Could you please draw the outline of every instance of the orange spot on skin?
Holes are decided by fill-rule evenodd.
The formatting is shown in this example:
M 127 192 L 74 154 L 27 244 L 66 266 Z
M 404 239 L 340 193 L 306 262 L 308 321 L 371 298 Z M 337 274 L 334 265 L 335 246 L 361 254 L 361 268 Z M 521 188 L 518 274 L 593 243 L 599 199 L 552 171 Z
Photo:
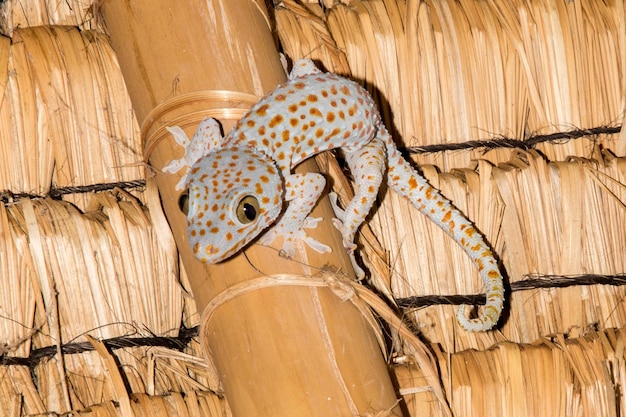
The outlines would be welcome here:
M 326 120 L 330 123 L 332 123 L 335 119 L 336 117 L 334 112 L 328 112 L 326 118 Z
M 499 279 L 501 276 L 499 272 L 494 270 L 492 270 L 487 273 L 488 278 L 493 279 L 491 280 Z
M 298 82 L 293 84 L 294 88 L 301 90 L 305 88 L 306 87 L 305 83 L 301 82 Z
M 286 144 L 289 140 L 290 134 L 290 131 L 288 130 L 283 130 L 281 134 L 282 139 Z
M 412 190 L 416 188 L 417 188 L 417 182 L 415 178 L 413 177 L 411 177 L 408 182 L 409 186 L 410 189 Z M 400 179 L 397 176 L 395 180 Z
M 286 96 L 283 94 L 279 94 L 274 97 L 275 100 L 281 102 L 286 100 Z
M 296 104 L 292 104 L 287 107 L 287 108 L 289 112 L 294 113 L 298 110 L 298 105 Z
M 247 126 L 251 128 L 253 128 L 255 125 L 256 124 L 254 120 L 252 119 L 248 119 L 246 122 Z
M 233 233 L 227 232 L 225 236 L 225 238 L 227 241 L 231 241 L 233 237 L 232 234 Z
M 268 125 L 270 128 L 274 128 L 275 127 L 283 121 L 284 119 L 282 115 L 278 114 L 279 115 L 275 115 L 269 122 Z
M 481 271 L 484 269 L 484 265 L 481 259 L 477 259 L 475 262 L 478 270 Z
M 307 100 L 310 102 L 317 102 L 318 100 L 318 99 L 317 95 L 313 94 L 309 94 L 307 97 Z
M 323 139 L 326 141 L 332 140 L 330 139 L 340 133 L 340 129 L 338 128 L 336 128 L 332 130 L 330 134 L 329 134 Z
M 263 117 L 264 116 L 267 114 L 267 111 L 270 106 L 268 105 L 270 104 L 263 104 L 256 110 L 256 114 Z
M 321 138 L 323 136 L 324 132 L 325 131 L 321 128 L 318 128 L 315 133 L 315 135 L 317 138 Z
M 323 117 L 323 116 L 319 109 L 318 109 L 314 107 L 310 109 L 309 114 L 312 116 Z
M 449 211 L 447 211 L 444 215 L 442 219 L 442 220 L 444 223 L 448 223 L 450 220 L 452 216 L 452 213 Z

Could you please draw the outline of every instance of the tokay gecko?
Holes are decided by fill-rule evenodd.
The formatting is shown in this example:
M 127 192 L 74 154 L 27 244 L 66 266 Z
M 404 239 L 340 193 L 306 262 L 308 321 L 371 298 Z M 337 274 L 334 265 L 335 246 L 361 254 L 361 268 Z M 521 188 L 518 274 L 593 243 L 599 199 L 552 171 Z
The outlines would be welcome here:
M 292 173 L 293 167 L 320 152 L 340 148 L 353 175 L 355 196 L 343 211 L 337 206 L 336 196 L 330 195 L 337 218 L 332 221 L 342 235 L 344 248 L 349 252 L 358 276 L 364 275 L 354 260 L 354 235 L 374 204 L 382 181 L 386 180 L 389 187 L 411 202 L 416 208 L 451 236 L 466 252 L 479 270 L 486 289 L 487 302 L 478 318 L 468 319 L 462 305 L 457 314 L 460 325 L 468 331 L 488 330 L 498 322 L 503 304 L 503 284 L 496 260 L 485 240 L 468 219 L 422 177 L 401 155 L 383 123 L 373 100 L 367 91 L 354 82 L 332 73 L 324 73 L 317 69 L 312 61 L 307 59 L 296 62 L 289 79 L 253 106 L 225 137 L 221 137 L 219 125 L 209 117 L 202 122 L 190 141 L 180 127 L 168 128 L 179 144 L 185 147 L 185 155 L 164 167 L 163 171 L 172 173 L 189 166 L 176 189 L 188 188 L 187 232 L 190 244 L 196 257 L 203 262 L 216 263 L 230 257 L 259 235 L 261 244 L 269 244 L 279 237 L 283 239 L 283 255 L 290 257 L 295 254 L 295 244 L 302 241 L 318 252 L 329 252 L 329 247 L 307 235 L 305 229 L 314 228 L 321 219 L 308 216 L 325 188 L 325 178 L 319 173 Z M 283 202 L 289 203 L 283 213 Z

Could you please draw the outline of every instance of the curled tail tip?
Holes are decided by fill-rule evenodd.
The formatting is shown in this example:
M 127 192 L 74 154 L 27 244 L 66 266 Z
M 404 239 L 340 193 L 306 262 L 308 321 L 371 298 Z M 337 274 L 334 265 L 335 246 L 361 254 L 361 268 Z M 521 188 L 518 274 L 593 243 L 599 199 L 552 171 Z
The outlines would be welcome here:
M 465 315 L 465 306 L 460 306 L 457 315 L 457 319 L 461 327 L 468 332 L 478 332 L 491 330 L 498 322 L 500 318 L 502 310 L 502 298 L 499 298 L 498 302 L 490 303 L 484 306 L 482 314 L 478 318 L 472 319 L 468 319 Z
M 503 308 L 504 300 L 504 292 L 503 277 L 499 270 L 495 268 L 480 268 L 483 281 L 487 289 L 486 295 L 487 301 L 483 308 L 481 313 L 477 318 L 471 319 L 467 318 L 465 314 L 465 307 L 461 305 L 457 313 L 457 318 L 460 325 L 463 329 L 469 332 L 473 332 L 488 331 L 495 327 L 500 319 Z M 491 254 L 491 261 L 495 267 L 496 262 Z

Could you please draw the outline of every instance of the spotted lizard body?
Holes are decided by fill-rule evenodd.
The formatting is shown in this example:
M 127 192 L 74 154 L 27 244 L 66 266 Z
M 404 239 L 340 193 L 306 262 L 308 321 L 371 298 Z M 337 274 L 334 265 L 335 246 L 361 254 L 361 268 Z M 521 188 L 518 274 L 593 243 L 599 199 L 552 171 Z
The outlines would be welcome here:
M 320 72 L 310 60 L 300 60 L 294 66 L 289 81 L 279 86 L 253 106 L 223 139 L 213 118 L 203 121 L 190 142 L 179 127 L 169 128 L 178 142 L 186 148 L 185 156 L 169 164 L 164 170 L 174 172 L 186 166 L 191 167 L 178 187 L 188 186 L 188 236 L 195 256 L 203 262 L 216 263 L 230 257 L 259 235 L 261 243 L 268 244 L 281 236 L 285 256 L 293 256 L 296 244 L 302 241 L 318 252 L 328 252 L 331 248 L 307 236 L 305 229 L 314 228 L 320 219 L 308 217 L 324 189 L 325 179 L 318 173 L 293 174 L 292 169 L 301 162 L 320 152 L 338 148 L 342 150 L 355 181 L 355 195 L 344 210 L 340 210 L 333 199 L 337 217 L 333 222 L 342 235 L 344 245 L 354 263 L 354 236 L 373 205 L 382 181 L 386 179 L 388 186 L 408 200 L 420 211 L 445 231 L 465 250 L 479 270 L 486 289 L 487 302 L 478 318 L 468 319 L 462 305 L 457 314 L 460 325 L 468 331 L 488 330 L 498 322 L 503 304 L 503 282 L 495 258 L 485 240 L 468 219 L 422 177 L 400 154 L 382 121 L 371 96 L 358 84 L 335 74 Z M 363 275 L 363 271 L 357 266 L 357 275 Z M 283 202 L 289 203 L 283 214 Z

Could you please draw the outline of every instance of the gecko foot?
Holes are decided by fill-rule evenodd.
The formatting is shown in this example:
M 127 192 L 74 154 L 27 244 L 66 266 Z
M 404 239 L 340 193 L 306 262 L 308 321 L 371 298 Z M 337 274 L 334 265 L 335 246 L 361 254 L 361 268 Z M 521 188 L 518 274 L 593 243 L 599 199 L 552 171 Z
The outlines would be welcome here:
M 343 245 L 346 250 L 351 255 L 357 247 L 349 236 L 350 234 L 346 229 L 344 222 L 345 222 L 345 211 L 339 206 L 338 201 L 338 197 L 336 193 L 330 191 L 329 196 L 330 202 L 334 213 L 336 217 L 331 220 L 336 229 L 339 230 L 342 235 L 343 239 Z
M 340 221 L 343 222 L 345 218 L 345 212 L 339 205 L 338 200 L 338 196 L 335 192 L 331 192 L 328 194 L 331 206 L 336 218 Z
M 331 206 L 335 214 L 336 218 L 332 219 L 333 224 L 337 230 L 339 230 L 343 238 L 343 245 L 350 258 L 351 263 L 357 277 L 360 280 L 365 277 L 365 273 L 356 260 L 355 251 L 357 249 L 357 245 L 346 236 L 347 233 L 344 226 L 345 212 L 338 204 L 338 197 L 336 193 L 330 191 L 329 196 Z
M 290 230 L 285 223 L 280 223 L 272 228 L 259 239 L 260 243 L 264 245 L 270 245 L 277 237 L 282 237 L 284 241 L 283 246 L 280 252 L 282 256 L 292 259 L 296 252 L 295 247 L 296 244 L 304 243 L 318 253 L 328 253 L 332 251 L 330 247 L 307 235 L 305 229 L 309 229 L 316 228 L 318 223 L 323 219 L 321 218 L 307 217 L 301 226 L 295 230 Z

